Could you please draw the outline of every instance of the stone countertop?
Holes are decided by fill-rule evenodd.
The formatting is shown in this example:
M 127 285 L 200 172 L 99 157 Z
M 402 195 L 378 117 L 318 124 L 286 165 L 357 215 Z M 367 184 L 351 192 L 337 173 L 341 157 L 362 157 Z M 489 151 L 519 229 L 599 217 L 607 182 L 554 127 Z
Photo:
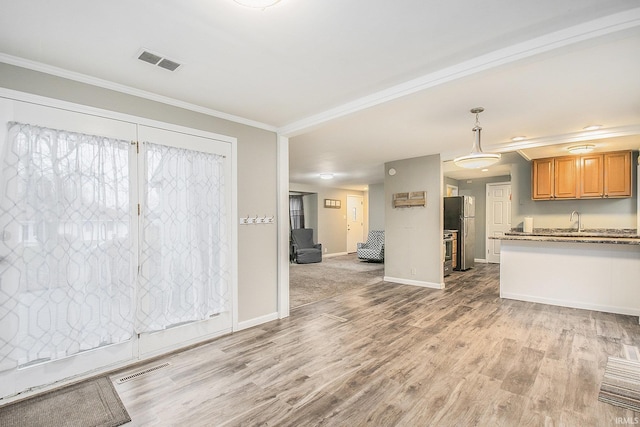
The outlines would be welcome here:
M 589 229 L 579 232 L 568 229 L 534 229 L 533 233 L 525 233 L 519 230 L 513 230 L 502 236 L 489 236 L 490 239 L 502 240 L 525 241 L 552 242 L 587 243 L 608 244 L 640 245 L 640 237 L 635 229 Z

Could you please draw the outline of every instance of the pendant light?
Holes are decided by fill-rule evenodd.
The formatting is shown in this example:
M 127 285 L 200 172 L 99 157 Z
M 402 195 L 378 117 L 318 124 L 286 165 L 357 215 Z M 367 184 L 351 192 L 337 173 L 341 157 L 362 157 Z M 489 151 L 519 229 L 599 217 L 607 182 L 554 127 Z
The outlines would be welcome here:
M 477 107 L 470 110 L 470 112 L 476 115 L 476 121 L 473 130 L 475 137 L 471 153 L 468 155 L 459 157 L 454 159 L 455 164 L 460 167 L 470 169 L 485 168 L 499 161 L 501 154 L 493 153 L 483 153 L 481 147 L 481 129 L 479 122 L 479 114 L 484 111 L 484 107 Z

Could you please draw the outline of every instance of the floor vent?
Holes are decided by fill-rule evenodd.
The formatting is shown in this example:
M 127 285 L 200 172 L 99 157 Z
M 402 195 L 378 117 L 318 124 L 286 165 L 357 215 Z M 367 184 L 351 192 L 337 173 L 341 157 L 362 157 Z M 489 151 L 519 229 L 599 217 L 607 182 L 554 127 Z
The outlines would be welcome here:
M 117 383 L 120 384 L 139 378 L 142 376 L 166 367 L 170 366 L 170 363 L 164 363 L 164 364 L 149 368 L 121 378 L 117 380 Z
M 320 315 L 331 319 L 336 320 L 343 323 L 349 321 L 348 319 L 333 315 L 327 313 L 323 313 Z

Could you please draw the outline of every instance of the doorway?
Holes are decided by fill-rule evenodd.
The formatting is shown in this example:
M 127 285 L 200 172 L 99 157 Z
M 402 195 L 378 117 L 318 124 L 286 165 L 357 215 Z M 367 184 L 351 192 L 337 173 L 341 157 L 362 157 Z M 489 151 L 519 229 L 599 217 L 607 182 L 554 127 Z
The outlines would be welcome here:
M 349 195 L 347 197 L 347 253 L 355 253 L 357 250 L 357 242 L 364 242 L 364 229 L 363 196 Z
M 486 184 L 487 197 L 486 204 L 486 246 L 487 250 L 486 257 L 487 262 L 492 263 L 500 263 L 500 240 L 489 239 L 490 236 L 501 236 L 505 233 L 511 230 L 511 200 L 512 196 L 511 189 L 511 183 L 492 183 Z

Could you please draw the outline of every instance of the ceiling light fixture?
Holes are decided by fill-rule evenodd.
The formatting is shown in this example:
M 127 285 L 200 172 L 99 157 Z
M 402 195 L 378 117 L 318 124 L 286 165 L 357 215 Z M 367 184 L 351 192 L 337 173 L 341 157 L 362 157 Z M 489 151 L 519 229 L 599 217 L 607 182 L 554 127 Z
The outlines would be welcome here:
M 603 126 L 601 125 L 591 125 L 583 128 L 583 130 L 587 131 L 591 131 L 600 129 Z
M 568 151 L 573 154 L 583 154 L 588 153 L 594 150 L 595 146 L 594 144 L 581 144 L 579 145 L 571 146 L 567 148 Z
M 476 122 L 473 131 L 475 135 L 474 143 L 472 147 L 472 152 L 468 155 L 459 157 L 454 159 L 455 164 L 460 167 L 470 169 L 485 168 L 499 161 L 501 154 L 493 153 L 483 153 L 481 147 L 481 129 L 479 122 L 479 114 L 484 111 L 484 107 L 477 107 L 470 110 L 470 112 L 476 115 Z
M 320 178 L 325 180 L 329 180 L 334 178 L 334 175 L 329 173 L 322 173 L 321 175 L 320 173 Z
M 526 136 L 516 136 L 510 139 L 514 142 L 517 142 L 522 141 L 526 139 Z
M 237 3 L 243 6 L 256 9 L 265 9 L 278 3 L 281 0 L 233 0 Z

